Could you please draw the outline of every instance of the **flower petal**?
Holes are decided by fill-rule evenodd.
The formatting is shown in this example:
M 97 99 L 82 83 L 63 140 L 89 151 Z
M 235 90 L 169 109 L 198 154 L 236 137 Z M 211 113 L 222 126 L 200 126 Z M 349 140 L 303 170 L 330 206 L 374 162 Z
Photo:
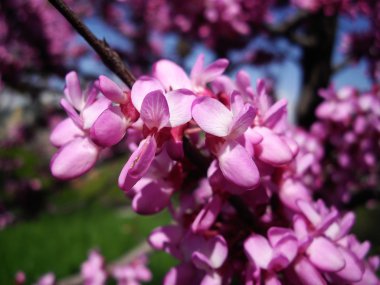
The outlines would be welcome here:
M 211 199 L 198 214 L 196 218 L 194 220 L 191 226 L 192 231 L 195 232 L 204 231 L 208 229 L 212 226 L 221 210 L 222 206 L 222 200 L 219 195 L 214 195 Z
M 220 268 L 226 259 L 228 254 L 228 247 L 226 242 L 224 238 L 220 235 L 218 235 L 208 240 L 202 245 L 198 245 L 199 249 L 194 251 L 191 257 L 194 264 L 197 268 L 205 270 L 215 269 Z
M 273 250 L 266 238 L 260 235 L 256 234 L 252 234 L 249 238 L 245 240 L 244 245 L 244 249 L 247 256 L 250 261 L 257 266 L 263 269 L 268 269 L 269 263 L 271 262 L 273 255 Z
M 173 188 L 165 186 L 162 183 L 150 181 L 147 183 L 142 179 L 135 184 L 134 189 L 136 190 L 136 194 L 133 198 L 132 204 L 132 208 L 139 214 L 144 215 L 151 215 L 157 213 L 161 211 L 169 204 L 171 196 L 174 190 Z
M 189 264 L 180 264 L 170 269 L 168 273 L 165 276 L 163 283 L 165 285 L 190 285 L 195 284 L 196 280 L 195 275 L 196 275 L 196 271 L 194 267 Z
M 67 74 L 65 78 L 66 84 L 64 91 L 64 93 L 67 99 L 76 110 L 81 111 L 84 106 L 84 100 L 78 76 L 76 72 L 72 71 Z
M 352 253 L 346 249 L 340 247 L 339 249 L 344 258 L 345 262 L 345 267 L 341 270 L 335 273 L 338 276 L 346 281 L 352 282 L 356 282 L 361 280 L 365 269 L 362 262 Z
M 280 186 L 279 196 L 281 201 L 289 208 L 298 212 L 299 210 L 299 206 L 297 205 L 297 201 L 300 200 L 311 202 L 312 198 L 310 191 L 303 183 L 297 180 L 290 178 L 286 178 Z
M 121 88 L 113 81 L 107 77 L 103 75 L 102 74 L 99 78 L 98 82 L 99 88 L 103 95 L 109 99 L 110 100 L 117 103 L 121 104 L 125 103 L 127 99 L 126 96 Z
M 165 94 L 167 101 L 169 109 L 170 117 L 169 121 L 171 127 L 176 127 L 184 124 L 190 121 L 192 117 L 191 112 L 192 103 L 196 98 L 193 92 L 189 90 L 185 89 L 177 89 L 179 90 L 172 91 Z
M 339 271 L 343 269 L 345 265 L 345 260 L 343 256 L 337 247 L 332 242 L 327 239 L 323 237 L 315 237 L 306 252 L 308 254 L 310 262 L 320 269 L 324 271 L 328 271 L 333 272 Z
M 249 104 L 245 104 L 243 108 L 240 111 L 240 112 L 235 115 L 229 129 L 229 133 L 228 137 L 231 139 L 236 138 L 240 136 L 252 125 L 254 118 L 256 114 L 256 110 Z
M 92 126 L 90 130 L 90 135 L 92 140 L 97 144 L 104 147 L 109 147 L 116 144 L 121 141 L 125 134 L 127 126 L 127 122 L 123 114 L 118 106 L 110 106 L 109 108 L 102 112 L 100 116 L 96 120 Z
M 196 99 L 193 103 L 192 108 L 192 115 L 194 119 L 199 126 L 203 130 L 207 133 L 220 137 L 228 135 L 229 130 L 232 120 L 232 113 L 221 103 L 217 100 L 212 98 L 206 97 L 201 97 Z
M 204 54 L 200 54 L 197 58 L 194 64 L 190 74 L 190 77 L 192 81 L 196 81 L 198 77 L 198 76 L 203 70 L 204 62 L 204 58 L 205 58 Z
M 78 114 L 70 103 L 64 98 L 63 97 L 60 101 L 60 104 L 72 121 L 81 129 L 83 128 L 83 121 L 81 117 Z
M 72 179 L 82 175 L 91 169 L 95 164 L 98 157 L 99 151 L 98 147 L 87 137 L 80 137 L 73 140 L 64 146 L 53 156 L 50 167 L 53 175 L 54 176 L 60 179 Z
M 111 105 L 111 101 L 104 97 L 101 97 L 92 104 L 86 107 L 82 112 L 83 123 L 83 127 L 85 130 L 91 128 L 91 127 L 95 121 L 100 115 L 103 111 L 104 111 Z
M 62 121 L 56 125 L 56 126 L 53 130 L 50 136 L 50 141 L 55 147 L 59 147 L 62 146 L 71 141 L 77 137 L 82 136 L 84 136 L 84 132 L 75 124 L 71 118 L 67 118 Z
M 169 225 L 154 229 L 149 236 L 148 241 L 153 248 L 157 250 L 163 250 L 168 253 L 173 254 L 174 252 L 177 253 L 180 242 L 183 236 L 183 231 L 181 227 L 176 225 Z
M 159 79 L 166 91 L 168 91 L 185 88 L 186 89 L 191 89 L 192 85 L 190 79 L 182 68 L 175 63 L 171 61 L 163 59 L 165 60 L 160 60 L 154 64 L 152 73 L 155 78 Z
M 142 103 L 141 108 L 140 116 L 144 123 L 150 130 L 155 128 L 158 130 L 168 125 L 170 115 L 169 111 L 169 107 L 166 99 L 162 92 L 162 91 L 157 90 L 151 92 L 146 95 Z
M 287 115 L 287 100 L 285 99 L 281 99 L 271 106 L 267 112 L 265 114 L 264 119 L 263 117 L 264 125 L 269 128 L 274 128 L 279 121 L 285 116 Z
M 237 143 L 233 141 L 226 143 L 226 144 L 221 152 L 218 156 L 219 166 L 223 174 L 228 180 L 237 185 L 245 188 L 250 189 L 254 188 L 260 182 L 260 177 L 258 169 L 253 160 L 244 147 Z
M 215 79 L 219 76 L 223 74 L 229 63 L 230 62 L 226 59 L 218 59 L 209 65 L 199 73 L 197 77 L 194 78 L 196 78 L 196 82 L 202 86 L 204 86 Z
M 299 284 L 318 285 L 327 285 L 327 283 L 322 276 L 318 271 L 307 259 L 302 257 L 302 258 L 297 259 L 299 260 L 294 263 L 294 270 L 296 273 L 301 283 Z
M 136 81 L 132 87 L 131 94 L 131 100 L 135 108 L 140 112 L 141 110 L 141 106 L 144 99 L 147 94 L 153 91 L 159 90 L 163 92 L 164 92 L 164 89 L 160 81 L 153 77 L 146 76 L 142 76 Z
M 279 137 L 279 136 L 269 129 L 264 127 L 254 127 L 255 131 L 262 135 L 263 139 L 259 144 L 255 145 L 255 154 L 259 159 L 268 164 L 276 166 L 280 166 L 289 163 L 293 158 L 293 154 L 291 150 L 288 146 L 286 142 Z
M 140 142 L 139 146 L 132 154 L 123 168 L 121 172 L 119 177 L 118 182 L 119 187 L 125 191 L 129 191 L 136 183 L 139 180 L 143 177 L 148 170 L 154 158 L 157 147 L 155 139 L 151 136 L 149 136 Z

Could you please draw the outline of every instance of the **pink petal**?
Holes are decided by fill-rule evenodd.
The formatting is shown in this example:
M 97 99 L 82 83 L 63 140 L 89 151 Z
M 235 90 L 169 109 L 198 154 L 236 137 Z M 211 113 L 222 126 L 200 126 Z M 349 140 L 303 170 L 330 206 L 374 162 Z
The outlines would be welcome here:
M 227 136 L 231 139 L 236 138 L 243 134 L 253 123 L 254 118 L 256 114 L 256 110 L 249 104 L 245 104 L 243 108 L 240 111 L 240 112 L 235 115 L 229 129 L 229 136 Z
M 275 273 L 270 274 L 269 272 L 266 276 L 265 281 L 265 285 L 282 285 L 281 281 L 279 280 L 277 275 L 275 274 L 277 273 Z
M 213 81 L 215 79 L 219 76 L 223 74 L 229 63 L 230 62 L 226 59 L 218 59 L 209 65 L 202 71 L 201 76 L 202 85 L 204 85 L 209 82 Z
M 375 272 L 367 265 L 365 269 L 364 273 L 361 280 L 360 281 L 355 283 L 355 285 L 379 285 L 379 280 Z
M 255 127 L 254 130 L 260 134 L 263 138 L 262 142 L 261 142 L 255 146 L 255 154 L 259 159 L 268 164 L 276 166 L 280 166 L 289 163 L 293 158 L 293 154 L 286 142 L 285 142 L 276 134 L 269 129 L 264 127 Z
M 297 260 L 294 265 L 294 270 L 298 276 L 301 282 L 301 284 L 314 285 L 327 285 L 327 283 L 318 271 L 307 259 L 302 257 Z
M 207 230 L 212 226 L 221 210 L 222 204 L 222 199 L 217 195 L 216 195 L 211 198 L 211 201 L 206 204 L 203 209 L 199 212 L 197 216 L 194 220 L 191 226 L 192 231 L 195 232 L 203 231 Z
M 160 81 L 155 78 L 147 76 L 142 76 L 136 81 L 132 87 L 131 94 L 131 99 L 134 106 L 140 113 L 141 109 L 141 106 L 144 99 L 147 94 L 153 91 L 159 90 L 163 92 L 164 92 L 164 89 Z
M 149 168 L 154 158 L 157 147 L 155 139 L 151 136 L 149 136 L 140 142 L 139 146 L 132 154 L 123 168 L 121 172 L 119 177 L 118 182 L 119 187 L 125 191 L 129 191 L 135 184 L 139 180 L 145 175 Z
M 330 241 L 326 238 L 322 237 L 317 237 L 313 239 L 311 245 L 307 249 L 307 253 L 309 257 L 310 262 L 320 269 L 324 271 L 335 272 L 343 269 L 345 265 L 345 260 L 343 256 L 337 247 Z
M 315 226 L 313 227 L 318 227 L 318 225 L 322 222 L 322 218 L 319 213 L 315 210 L 311 203 L 303 200 L 299 200 L 295 203 L 297 203 L 298 207 L 306 218 Z
M 185 89 L 177 89 L 179 90 L 172 91 L 165 94 L 169 108 L 170 117 L 169 122 L 170 120 L 170 127 L 174 127 L 182 125 L 190 121 L 192 117 L 191 111 L 192 103 L 196 98 L 193 92 L 189 90 Z
M 157 90 L 158 91 L 153 91 L 149 93 L 145 96 L 144 100 L 141 106 L 141 110 L 140 114 L 141 118 L 146 126 L 150 129 L 156 128 L 158 130 L 168 125 L 170 113 L 169 112 L 169 107 L 166 99 L 162 92 Z
M 183 236 L 183 232 L 182 228 L 176 225 L 167 225 L 169 226 L 165 226 L 154 229 L 152 233 L 150 235 L 148 239 L 149 244 L 155 249 L 158 250 L 163 250 L 168 253 L 172 254 L 173 250 L 177 251 L 176 247 L 177 248 L 181 241 Z
M 170 269 L 168 273 L 165 276 L 163 283 L 165 285 L 190 285 L 194 284 L 196 271 L 194 267 L 189 264 L 180 264 Z
M 223 283 L 223 279 L 221 275 L 216 272 L 210 272 L 205 275 L 200 284 L 201 285 L 222 285 Z
M 110 100 L 117 103 L 122 104 L 126 102 L 127 98 L 122 89 L 113 81 L 107 77 L 102 75 L 101 75 L 98 80 L 99 88 L 103 95 L 106 97 Z
M 91 139 L 97 144 L 104 147 L 109 147 L 116 144 L 121 141 L 125 134 L 127 126 L 127 122 L 123 114 L 118 106 L 112 106 L 107 109 L 101 113 L 101 114 L 97 119 L 92 126 L 90 130 Z
M 336 108 L 336 102 L 332 101 L 327 101 L 329 102 L 324 102 L 318 106 L 316 110 L 316 114 L 319 118 L 324 119 L 328 119 L 332 117 L 334 112 Z
M 310 191 L 302 182 L 290 178 L 286 179 L 285 179 L 280 187 L 279 196 L 281 201 L 288 207 L 293 210 L 298 212 L 300 207 L 296 204 L 298 200 L 303 200 L 309 202 L 311 202 L 312 198 Z
M 226 144 L 221 152 L 218 156 L 219 166 L 223 174 L 228 180 L 237 185 L 245 188 L 250 189 L 254 188 L 258 184 L 260 180 L 260 176 L 257 168 L 253 160 L 244 147 L 237 143 L 233 141 L 226 143 Z
M 244 249 L 247 256 L 250 261 L 257 266 L 263 269 L 268 269 L 269 263 L 271 262 L 273 254 L 273 250 L 266 238 L 260 235 L 256 234 L 252 234 L 249 238 L 245 240 L 244 245 Z
M 198 245 L 199 249 L 193 252 L 191 257 L 194 264 L 197 268 L 205 270 L 216 269 L 221 267 L 226 259 L 228 254 L 228 247 L 226 242 L 222 236 L 218 235 L 206 241 L 206 243 L 202 245 Z
M 53 156 L 50 167 L 53 175 L 54 176 L 60 179 L 72 179 L 82 175 L 88 171 L 94 166 L 98 156 L 99 150 L 97 146 L 88 138 L 84 137 L 85 138 L 80 137 L 73 140 L 64 146 Z
M 60 101 L 60 104 L 67 114 L 76 125 L 81 129 L 83 128 L 83 121 L 81 117 L 78 114 L 70 103 L 64 98 L 63 97 Z
M 228 77 L 223 75 L 221 75 L 213 81 L 212 81 L 210 85 L 212 90 L 215 94 L 224 93 L 227 95 L 230 95 L 235 90 L 235 86 L 233 81 Z
M 297 157 L 297 161 L 296 170 L 297 175 L 303 175 L 306 170 L 313 165 L 316 161 L 316 160 L 315 156 L 311 153 L 307 153 L 307 154 L 301 156 L 301 154 Z
M 85 130 L 91 128 L 91 127 L 95 121 L 100 115 L 100 114 L 104 111 L 111 105 L 111 101 L 104 97 L 101 97 L 92 104 L 91 105 L 86 107 L 82 112 L 83 123 L 83 127 Z
M 335 273 L 338 276 L 346 281 L 352 282 L 356 282 L 361 280 L 365 269 L 363 265 L 363 262 L 359 260 L 358 259 L 354 254 L 346 249 L 340 247 L 339 249 L 344 258 L 345 262 L 345 265 L 343 269 Z
M 272 105 L 266 113 L 263 119 L 264 123 L 265 126 L 269 128 L 274 128 L 279 121 L 285 116 L 287 115 L 287 101 L 286 99 L 282 99 L 278 101 L 273 105 Z
M 67 99 L 76 110 L 81 111 L 84 106 L 84 99 L 82 95 L 82 92 L 78 76 L 76 72 L 72 71 L 67 74 L 65 78 L 66 82 L 66 86 L 64 90 L 65 95 Z
M 135 184 L 134 189 L 136 189 L 136 194 L 133 198 L 132 204 L 132 208 L 139 214 L 144 215 L 151 215 L 159 212 L 163 210 L 169 204 L 171 196 L 174 190 L 174 189 L 166 186 L 161 183 L 152 181 L 148 179 L 142 179 Z M 148 180 L 150 181 L 143 181 Z
M 191 89 L 192 85 L 190 79 L 182 68 L 173 62 L 168 60 L 159 60 L 153 67 L 153 76 L 157 78 L 161 82 L 164 87 L 166 91 L 168 91 L 185 88 L 186 89 Z
M 298 252 L 298 241 L 295 235 L 290 234 L 285 236 L 274 245 L 273 245 L 275 253 L 275 255 L 279 256 L 280 255 L 284 257 L 285 257 L 285 261 L 280 265 L 282 265 L 281 270 L 282 269 L 288 266 L 293 260 L 296 256 Z M 276 270 L 279 270 L 279 266 L 274 264 L 271 266 L 275 265 Z
M 248 88 L 251 86 L 250 77 L 248 73 L 242 70 L 236 74 L 236 84 L 239 90 L 245 92 L 247 88 Z
M 194 119 L 201 129 L 208 133 L 219 137 L 223 137 L 228 135 L 229 130 L 232 120 L 232 113 L 221 103 L 217 100 L 212 98 L 206 97 L 199 97 L 193 102 L 192 109 L 192 115 Z
M 57 125 L 52 132 L 50 136 L 50 141 L 55 147 L 59 147 L 71 141 L 77 137 L 84 136 L 84 132 L 73 122 L 71 118 L 66 118 Z
M 231 97 L 231 110 L 234 116 L 238 115 L 244 107 L 244 102 L 243 98 L 238 91 L 236 91 L 236 90 L 232 92 Z
M 196 80 L 199 74 L 203 71 L 204 61 L 204 54 L 200 54 L 197 58 L 195 62 L 191 71 L 190 77 L 192 80 Z

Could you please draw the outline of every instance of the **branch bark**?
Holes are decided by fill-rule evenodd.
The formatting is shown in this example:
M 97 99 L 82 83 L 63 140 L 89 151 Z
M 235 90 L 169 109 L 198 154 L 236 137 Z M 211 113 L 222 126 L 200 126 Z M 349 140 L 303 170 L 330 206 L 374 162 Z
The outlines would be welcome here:
M 309 128 L 315 120 L 315 110 L 322 101 L 322 99 L 318 94 L 318 90 L 321 88 L 326 88 L 330 82 L 330 78 L 333 71 L 331 65 L 332 57 L 336 34 L 337 16 L 325 16 L 322 12 L 311 15 L 308 20 L 308 26 L 307 33 L 316 39 L 316 45 L 308 47 L 303 47 L 303 52 L 301 62 L 301 66 L 303 73 L 301 92 L 297 107 L 297 121 L 300 126 L 307 128 Z
M 105 40 L 98 39 L 80 19 L 62 0 L 48 0 L 66 19 L 89 44 L 96 52 L 100 57 L 106 66 L 112 71 L 130 88 L 131 88 L 135 81 L 135 77 L 131 72 L 125 65 L 119 55 L 109 46 Z

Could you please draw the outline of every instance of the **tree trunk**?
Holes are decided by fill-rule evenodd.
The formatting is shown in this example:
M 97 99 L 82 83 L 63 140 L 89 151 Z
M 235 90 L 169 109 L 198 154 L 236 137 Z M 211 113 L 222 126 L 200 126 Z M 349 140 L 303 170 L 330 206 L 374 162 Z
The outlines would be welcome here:
M 297 121 L 299 125 L 304 127 L 309 128 L 315 120 L 315 109 L 322 100 L 317 91 L 321 88 L 325 88 L 329 85 L 332 72 L 332 68 L 331 64 L 334 47 L 336 32 L 337 20 L 337 16 L 326 17 L 322 12 L 311 16 L 307 24 L 306 35 L 311 36 L 316 40 L 314 45 L 304 47 L 301 63 L 303 76 L 301 92 L 297 107 Z

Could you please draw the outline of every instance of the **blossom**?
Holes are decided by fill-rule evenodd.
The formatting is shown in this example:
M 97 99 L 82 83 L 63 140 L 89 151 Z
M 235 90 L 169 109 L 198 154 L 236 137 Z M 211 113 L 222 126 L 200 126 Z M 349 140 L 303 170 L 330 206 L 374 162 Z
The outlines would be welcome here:
M 82 264 L 81 269 L 81 275 L 84 281 L 83 281 L 85 285 L 100 285 L 105 284 L 107 277 L 105 270 L 105 263 L 103 257 L 96 251 L 91 251 L 88 256 L 88 259 Z

